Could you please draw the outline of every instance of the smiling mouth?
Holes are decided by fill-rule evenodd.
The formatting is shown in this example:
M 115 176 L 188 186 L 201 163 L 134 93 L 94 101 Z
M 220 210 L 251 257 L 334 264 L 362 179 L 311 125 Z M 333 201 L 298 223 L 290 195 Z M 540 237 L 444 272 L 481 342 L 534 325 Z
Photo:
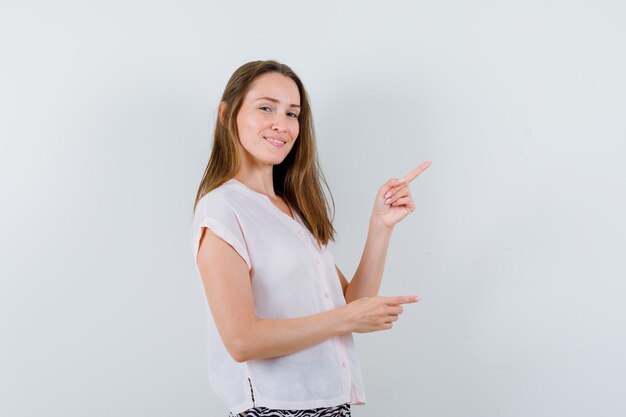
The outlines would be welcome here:
M 279 140 L 271 138 L 265 137 L 263 137 L 264 139 L 273 144 L 279 145 L 283 145 L 287 143 L 284 141 Z

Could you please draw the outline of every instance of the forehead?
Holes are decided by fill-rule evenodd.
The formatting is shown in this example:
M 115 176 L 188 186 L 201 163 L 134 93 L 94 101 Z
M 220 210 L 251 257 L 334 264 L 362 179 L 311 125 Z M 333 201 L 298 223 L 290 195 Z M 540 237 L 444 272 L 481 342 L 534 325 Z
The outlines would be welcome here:
M 262 97 L 270 97 L 278 100 L 283 104 L 300 104 L 300 96 L 298 88 L 295 82 L 290 78 L 278 73 L 266 73 L 256 78 L 250 85 L 249 91 L 246 96 L 246 101 L 254 101 Z

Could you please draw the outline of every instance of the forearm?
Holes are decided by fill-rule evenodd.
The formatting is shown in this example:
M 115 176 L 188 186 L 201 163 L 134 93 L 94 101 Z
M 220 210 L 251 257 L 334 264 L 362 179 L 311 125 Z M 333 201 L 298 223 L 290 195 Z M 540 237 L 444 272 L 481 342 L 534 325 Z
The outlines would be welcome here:
M 242 341 L 239 354 L 241 362 L 256 359 L 263 359 L 286 355 L 302 350 L 348 331 L 347 323 L 342 308 L 334 309 L 311 315 L 297 318 L 281 319 L 256 319 L 247 335 L 246 339 Z
M 372 297 L 377 295 L 380 288 L 385 263 L 389 244 L 393 230 L 393 228 L 388 228 L 381 224 L 377 223 L 371 218 L 365 247 L 360 262 L 354 275 L 347 288 L 345 293 L 346 303 L 365 297 Z

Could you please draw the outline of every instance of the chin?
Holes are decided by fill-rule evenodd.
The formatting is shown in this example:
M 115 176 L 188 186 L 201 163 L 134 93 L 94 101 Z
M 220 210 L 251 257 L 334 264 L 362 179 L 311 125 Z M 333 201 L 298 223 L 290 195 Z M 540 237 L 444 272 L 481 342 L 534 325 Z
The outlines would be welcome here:
M 282 163 L 285 159 L 286 158 L 283 158 L 279 160 L 273 160 L 269 162 L 270 164 L 274 165 L 278 165 Z
M 286 158 L 288 154 L 285 155 L 285 156 L 277 158 L 276 155 L 273 155 L 273 158 L 271 157 L 265 160 L 269 163 L 275 165 L 282 163 Z

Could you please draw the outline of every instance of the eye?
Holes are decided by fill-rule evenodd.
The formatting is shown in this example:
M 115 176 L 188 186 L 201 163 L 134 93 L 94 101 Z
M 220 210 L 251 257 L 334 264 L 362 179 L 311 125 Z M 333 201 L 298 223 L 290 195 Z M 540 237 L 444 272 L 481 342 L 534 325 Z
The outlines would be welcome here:
M 297 113 L 292 112 L 287 113 L 292 116 L 289 117 L 296 119 L 299 117 Z M 258 108 L 262 110 L 265 109 L 272 109 L 268 106 L 262 106 Z

